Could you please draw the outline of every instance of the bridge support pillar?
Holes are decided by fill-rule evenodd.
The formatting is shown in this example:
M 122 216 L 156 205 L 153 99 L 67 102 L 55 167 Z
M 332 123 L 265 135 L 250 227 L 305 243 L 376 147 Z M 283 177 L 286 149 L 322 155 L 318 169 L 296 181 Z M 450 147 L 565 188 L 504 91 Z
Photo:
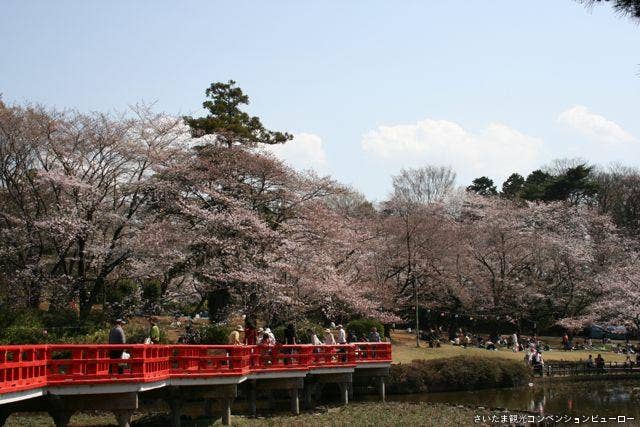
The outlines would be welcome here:
M 231 407 L 233 400 L 234 399 L 228 398 L 222 400 L 223 406 L 222 421 L 222 425 L 227 425 L 227 426 L 231 424 Z
M 204 400 L 203 411 L 205 416 L 208 417 L 212 417 L 213 415 L 213 400 L 209 398 L 205 398 Z
M 343 382 L 338 384 L 340 392 L 340 396 L 342 405 L 347 405 L 349 401 L 349 389 L 350 383 Z
M 68 427 L 70 419 L 74 412 L 65 410 L 52 410 L 48 413 L 53 419 L 56 427 Z
M 257 413 L 257 391 L 256 380 L 249 380 L 247 383 L 247 392 L 248 406 L 249 412 L 254 418 Z
M 10 415 L 10 412 L 3 410 L 0 409 L 0 427 L 4 426 L 4 425 L 6 421 Z
M 378 392 L 381 402 L 385 403 L 386 399 L 386 390 L 385 377 L 380 377 L 378 378 L 377 379 L 377 384 Z
M 130 427 L 130 425 L 134 410 L 128 409 L 126 410 L 116 410 L 112 411 L 114 414 L 117 420 L 118 424 L 119 427 Z
M 318 393 L 318 388 L 322 386 L 315 382 L 310 382 L 305 380 L 304 384 L 303 395 L 303 404 L 306 409 L 314 409 L 316 401 L 316 396 Z
M 170 398 L 166 399 L 166 401 L 170 409 L 171 423 L 171 427 L 181 427 L 181 422 L 182 408 L 183 402 L 181 398 L 176 396 L 171 396 Z
M 299 415 L 300 413 L 300 406 L 299 389 L 295 388 L 290 390 L 291 402 L 291 410 L 294 415 Z

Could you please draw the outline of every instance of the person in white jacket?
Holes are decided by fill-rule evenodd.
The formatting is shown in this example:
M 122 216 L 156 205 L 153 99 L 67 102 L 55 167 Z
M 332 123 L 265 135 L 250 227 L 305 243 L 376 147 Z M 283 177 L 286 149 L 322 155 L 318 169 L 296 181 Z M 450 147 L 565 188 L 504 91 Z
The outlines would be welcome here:
M 318 337 L 315 331 L 314 331 L 310 329 L 309 332 L 309 334 L 311 338 L 311 344 L 315 346 L 323 345 L 320 339 Z
M 335 339 L 329 328 L 325 329 L 324 340 L 324 344 L 327 345 L 335 345 L 336 343 Z
M 271 329 L 267 327 L 267 328 L 264 329 L 264 334 L 267 334 L 269 337 L 269 343 L 267 344 L 274 345 L 276 344 L 276 340 L 275 336 L 271 330 Z
M 338 330 L 338 334 L 337 343 L 340 344 L 346 344 L 347 342 L 346 332 L 341 324 L 337 326 Z

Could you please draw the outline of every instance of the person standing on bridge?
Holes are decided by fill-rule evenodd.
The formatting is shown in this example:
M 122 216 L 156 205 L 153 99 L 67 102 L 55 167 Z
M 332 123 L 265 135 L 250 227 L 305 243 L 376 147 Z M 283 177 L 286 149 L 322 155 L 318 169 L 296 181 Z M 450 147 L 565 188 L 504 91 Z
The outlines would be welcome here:
M 150 317 L 149 320 L 150 326 L 151 324 L 149 335 L 150 342 L 154 344 L 159 344 L 160 342 L 160 330 L 157 324 L 157 319 L 154 317 Z
M 336 343 L 335 339 L 330 329 L 328 327 L 324 332 L 324 344 L 327 345 L 335 345 Z
M 229 335 L 228 343 L 231 345 L 242 345 L 243 343 L 240 339 L 240 333 L 244 331 L 243 327 L 239 324 Z
M 311 344 L 315 346 L 323 345 L 317 334 L 313 329 L 308 329 L 308 333 L 310 337 Z
M 343 327 L 344 326 L 340 324 L 337 326 L 338 330 L 338 334 L 337 343 L 340 344 L 346 344 L 347 342 L 346 332 Z
M 378 332 L 376 327 L 372 327 L 369 336 L 368 341 L 371 342 L 381 342 L 381 338 L 379 332 Z
M 126 338 L 125 333 L 122 326 L 125 324 L 124 320 L 119 318 L 115 320 L 113 328 L 110 330 L 108 343 L 115 345 L 121 345 L 126 344 Z M 110 359 L 122 359 L 123 349 L 116 350 L 110 350 Z M 123 373 L 123 367 L 118 363 L 118 373 L 121 374 Z M 110 364 L 109 368 L 109 372 L 112 373 L 113 369 L 112 370 L 113 364 Z

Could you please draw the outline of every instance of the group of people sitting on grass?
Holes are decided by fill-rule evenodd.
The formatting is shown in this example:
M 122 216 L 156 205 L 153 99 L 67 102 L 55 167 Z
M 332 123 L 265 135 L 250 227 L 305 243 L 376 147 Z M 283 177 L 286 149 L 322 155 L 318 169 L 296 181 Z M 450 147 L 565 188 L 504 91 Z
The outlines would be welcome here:
M 517 352 L 524 351 L 529 348 L 534 348 L 540 351 L 544 349 L 549 350 L 549 346 L 545 344 L 534 335 L 524 339 L 515 332 L 511 335 L 507 336 L 503 336 L 497 333 L 490 334 L 486 338 L 479 334 L 474 334 L 460 328 L 449 333 L 449 343 L 455 346 L 481 348 L 494 351 L 497 351 L 499 347 L 512 349 L 512 351 Z M 438 330 L 432 329 L 427 333 L 422 335 L 423 339 L 428 341 L 430 347 L 440 347 L 442 340 L 442 329 L 441 326 Z
M 284 341 L 279 343 L 274 334 L 269 327 L 262 328 L 262 327 L 256 329 L 250 322 L 245 329 L 239 325 L 229 334 L 228 343 L 234 345 L 251 345 L 272 346 L 278 344 L 292 345 L 296 344 L 300 344 L 295 327 L 292 323 L 289 323 L 284 330 Z M 359 342 L 381 342 L 381 337 L 376 327 L 372 327 L 369 334 L 358 337 L 354 331 L 347 332 L 341 323 L 336 326 L 333 322 L 330 327 L 325 329 L 321 340 L 316 331 L 312 329 L 307 329 L 308 344 L 317 345 L 331 345 L 352 343 Z M 241 338 L 241 334 L 245 335 Z

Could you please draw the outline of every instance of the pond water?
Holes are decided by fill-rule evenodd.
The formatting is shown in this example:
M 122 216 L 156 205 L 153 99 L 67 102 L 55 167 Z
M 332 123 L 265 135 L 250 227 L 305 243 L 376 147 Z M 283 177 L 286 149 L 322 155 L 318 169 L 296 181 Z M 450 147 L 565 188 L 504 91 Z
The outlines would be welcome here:
M 609 417 L 618 416 L 632 417 L 636 420 L 626 424 L 640 425 L 640 380 L 629 381 L 624 380 L 615 382 L 601 381 L 588 381 L 572 383 L 561 383 L 538 385 L 531 387 L 460 392 L 429 393 L 408 395 L 388 395 L 388 400 L 444 403 L 487 408 L 503 408 L 516 411 L 526 411 L 549 415 L 598 416 L 604 416 Z

